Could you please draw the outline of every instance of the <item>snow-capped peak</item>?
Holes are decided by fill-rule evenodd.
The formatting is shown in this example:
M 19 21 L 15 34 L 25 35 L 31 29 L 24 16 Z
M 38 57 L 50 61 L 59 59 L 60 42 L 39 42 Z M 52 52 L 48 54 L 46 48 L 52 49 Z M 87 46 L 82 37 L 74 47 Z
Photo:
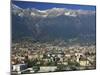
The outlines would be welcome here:
M 63 9 L 63 11 L 67 9 L 63 8 L 59 8 L 55 7 L 50 10 L 62 11 Z
M 11 6 L 13 10 L 16 9 L 23 9 L 18 6 L 14 4 L 11 5 Z
M 94 14 L 96 12 L 94 11 L 84 10 L 78 9 L 80 10 L 76 10 L 64 8 L 59 8 L 55 7 L 50 9 L 42 10 L 41 10 L 34 8 L 29 8 L 23 9 L 18 6 L 17 6 L 14 4 L 12 4 L 12 9 L 15 14 L 17 13 L 19 16 L 29 15 L 32 16 L 47 17 L 54 17 L 63 15 L 68 16 L 76 17 L 78 15 L 82 14 L 86 15 L 87 14 L 92 14 L 90 13 Z

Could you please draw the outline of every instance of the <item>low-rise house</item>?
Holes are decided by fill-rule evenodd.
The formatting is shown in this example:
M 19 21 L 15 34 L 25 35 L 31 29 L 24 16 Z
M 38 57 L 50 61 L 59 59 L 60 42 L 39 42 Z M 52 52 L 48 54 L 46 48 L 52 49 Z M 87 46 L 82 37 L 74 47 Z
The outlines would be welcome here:
M 80 66 L 89 66 L 90 64 L 88 60 L 80 60 L 79 62 Z
M 66 53 L 65 56 L 66 58 L 70 58 L 71 56 L 71 55 Z
M 61 64 L 65 65 L 68 65 L 68 62 L 64 62 Z

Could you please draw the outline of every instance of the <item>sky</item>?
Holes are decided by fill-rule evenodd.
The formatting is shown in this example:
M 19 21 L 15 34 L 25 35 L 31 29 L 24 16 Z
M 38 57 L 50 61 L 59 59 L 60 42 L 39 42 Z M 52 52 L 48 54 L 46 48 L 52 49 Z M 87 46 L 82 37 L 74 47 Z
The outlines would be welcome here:
M 28 1 L 30 2 L 24 1 L 15 1 L 13 0 L 12 3 L 20 7 L 25 9 L 26 8 L 35 8 L 40 10 L 44 10 L 54 8 L 54 7 L 59 8 L 63 8 L 72 9 L 79 10 L 77 9 L 87 10 L 91 10 L 95 11 L 96 10 L 96 6 L 87 5 L 83 5 L 69 4 L 65 4 L 51 3 L 37 2 L 32 2 Z

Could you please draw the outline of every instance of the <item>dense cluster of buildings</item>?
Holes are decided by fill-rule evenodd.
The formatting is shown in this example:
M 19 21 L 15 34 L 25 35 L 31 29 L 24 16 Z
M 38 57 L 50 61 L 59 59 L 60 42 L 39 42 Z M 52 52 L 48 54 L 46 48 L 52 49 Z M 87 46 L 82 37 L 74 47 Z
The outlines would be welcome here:
M 55 45 L 50 43 L 33 43 L 26 42 L 22 43 L 16 43 L 12 44 L 12 52 L 11 59 L 12 69 L 12 73 L 28 73 L 45 72 L 49 72 L 60 71 L 77 70 L 91 69 L 95 69 L 96 63 L 96 49 L 95 45 L 83 46 L 78 44 L 74 45 L 70 45 L 68 46 L 67 44 L 63 46 L 64 45 L 58 45 L 60 44 Z

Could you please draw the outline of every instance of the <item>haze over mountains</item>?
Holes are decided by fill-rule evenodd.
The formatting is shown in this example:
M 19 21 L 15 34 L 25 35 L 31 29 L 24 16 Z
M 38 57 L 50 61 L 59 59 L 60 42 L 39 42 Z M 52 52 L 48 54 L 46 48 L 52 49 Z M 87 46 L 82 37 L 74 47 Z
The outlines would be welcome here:
M 25 38 L 31 38 L 35 40 L 46 40 L 44 41 L 53 40 L 61 39 L 63 40 L 76 39 L 74 38 L 81 40 L 88 41 L 86 40 L 95 41 L 96 29 L 95 31 L 96 23 L 96 12 L 91 10 L 85 10 L 79 9 L 81 10 L 75 10 L 63 8 L 53 8 L 45 10 L 39 10 L 34 8 L 30 8 L 24 9 L 17 6 L 13 4 L 12 5 L 12 34 L 12 38 L 13 40 L 17 40 Z

